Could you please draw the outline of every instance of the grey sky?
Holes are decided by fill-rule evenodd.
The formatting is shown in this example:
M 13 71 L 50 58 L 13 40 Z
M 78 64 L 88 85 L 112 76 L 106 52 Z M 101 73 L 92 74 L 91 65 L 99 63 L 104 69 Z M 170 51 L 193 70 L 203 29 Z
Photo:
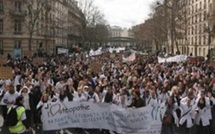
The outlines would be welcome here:
M 118 26 L 130 28 L 132 26 L 140 23 L 147 19 L 150 12 L 150 7 L 153 2 L 157 0 L 95 0 L 95 3 L 99 8 L 105 15 L 105 18 L 111 26 L 117 25 Z

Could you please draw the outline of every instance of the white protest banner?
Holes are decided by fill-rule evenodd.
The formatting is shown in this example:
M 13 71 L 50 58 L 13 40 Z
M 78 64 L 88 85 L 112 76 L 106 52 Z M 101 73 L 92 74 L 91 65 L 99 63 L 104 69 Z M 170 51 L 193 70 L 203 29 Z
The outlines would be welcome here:
M 102 54 L 102 47 L 99 48 L 95 51 L 91 49 L 89 55 L 92 56 L 97 56 Z
M 185 55 L 175 55 L 177 56 L 167 57 L 169 58 L 164 58 L 158 57 L 158 63 L 161 63 L 168 62 L 166 63 L 171 62 L 183 62 L 187 60 L 187 56 Z
M 151 107 L 153 106 L 149 106 L 142 108 L 136 109 L 130 108 L 124 109 L 117 106 L 103 103 L 78 102 L 63 102 L 65 103 L 58 102 L 50 103 L 43 107 L 42 111 L 43 129 L 46 130 L 57 130 L 69 128 L 74 128 L 97 129 L 104 129 L 114 131 L 118 133 L 129 134 L 160 134 L 161 128 L 161 119 L 165 110 L 165 109 L 162 105 Z
M 166 62 L 166 58 L 164 58 L 158 57 L 158 63 L 165 63 Z
M 125 51 L 125 47 L 121 47 L 115 48 L 110 47 L 108 50 L 111 54 L 112 53 L 115 51 L 117 53 L 119 53 L 121 51 Z
M 131 62 L 135 60 L 136 58 L 136 54 L 134 53 L 132 53 L 129 57 L 125 58 L 123 56 L 123 62 Z
M 57 48 L 57 54 L 68 54 L 69 53 L 69 49 L 63 48 Z

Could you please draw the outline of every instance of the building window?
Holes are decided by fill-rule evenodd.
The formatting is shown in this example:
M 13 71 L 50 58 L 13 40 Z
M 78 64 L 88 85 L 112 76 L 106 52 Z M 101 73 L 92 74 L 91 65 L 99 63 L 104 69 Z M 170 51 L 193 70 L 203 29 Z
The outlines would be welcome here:
M 3 54 L 3 40 L 0 40 L 0 54 L 4 55 Z
M 205 21 L 207 16 L 207 12 L 205 11 L 204 10 L 204 15 L 203 20 Z
M 20 20 L 15 20 L 15 24 L 14 29 L 15 27 L 14 31 L 15 29 L 15 34 L 21 34 L 22 28 L 22 24 Z
M 21 12 L 21 2 L 19 1 L 15 1 L 15 11 L 17 12 Z
M 15 48 L 16 49 L 20 49 L 21 47 L 21 41 L 15 41 L 14 49 Z
M 4 11 L 3 10 L 3 2 L 4 1 L 0 0 L 0 12 Z
M 201 54 L 201 48 L 199 48 L 199 57 Z
M 3 31 L 3 19 L 0 19 L 0 35 Z
M 203 56 L 206 56 L 206 50 L 207 49 L 203 48 Z

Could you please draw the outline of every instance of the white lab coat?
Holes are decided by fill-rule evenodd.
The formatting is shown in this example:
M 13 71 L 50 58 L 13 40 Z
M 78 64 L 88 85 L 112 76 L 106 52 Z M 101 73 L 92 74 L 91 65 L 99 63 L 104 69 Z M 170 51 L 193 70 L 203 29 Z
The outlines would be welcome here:
M 212 96 L 210 100 L 208 97 L 209 101 L 209 105 L 211 100 L 213 104 L 212 107 L 210 104 L 210 108 L 207 109 L 207 113 L 210 120 L 212 120 L 212 113 L 211 109 L 213 108 L 213 105 L 215 105 L 215 100 Z
M 95 103 L 100 102 L 100 100 L 97 94 L 95 93 L 94 92 L 92 96 L 89 95 L 89 92 L 87 95 L 87 101 Z
M 159 103 L 159 99 L 156 97 L 154 98 L 150 96 L 146 101 L 146 105 L 150 105 L 153 106 L 157 105 Z
M 127 95 L 124 95 L 122 96 L 122 95 L 118 94 L 116 96 L 114 100 L 116 102 L 116 105 L 120 106 L 120 107 L 125 108 L 126 106 L 128 106 L 129 103 L 129 99 L 128 99 Z M 125 97 L 123 98 L 123 97 Z M 124 99 L 124 100 L 123 100 Z
M 87 99 L 85 95 L 84 93 L 83 95 L 83 93 L 79 96 L 78 92 L 74 92 L 73 95 L 74 99 L 73 97 L 73 101 L 78 102 L 86 101 Z
M 195 111 L 193 105 L 192 107 L 192 103 L 190 107 L 187 107 L 189 106 L 185 103 L 181 103 L 180 107 L 181 111 L 181 116 L 182 116 L 179 121 L 179 124 L 182 125 L 185 123 L 186 120 L 186 126 L 187 128 L 191 128 L 194 124 L 193 119 L 194 121 L 195 115 Z
M 208 115 L 208 110 L 210 110 L 210 103 L 209 98 L 205 97 L 206 105 L 203 109 L 199 109 L 199 111 L 200 112 L 196 113 L 195 118 L 195 123 L 198 125 L 200 125 L 200 121 L 202 121 L 202 125 L 205 126 L 211 125 L 210 124 L 209 119 L 210 121 L 210 115 Z M 196 105 L 198 103 L 200 98 L 199 97 L 196 101 Z M 195 104 L 196 108 L 198 108 L 197 105 L 196 106 Z

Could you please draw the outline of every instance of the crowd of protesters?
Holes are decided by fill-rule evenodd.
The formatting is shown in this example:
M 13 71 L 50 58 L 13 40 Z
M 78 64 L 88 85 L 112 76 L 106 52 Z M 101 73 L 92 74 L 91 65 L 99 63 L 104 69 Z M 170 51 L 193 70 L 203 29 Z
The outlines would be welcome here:
M 36 57 L 19 59 L 9 59 L 6 65 L 13 68 L 14 77 L 10 79 L 0 80 L 0 103 L 4 119 L 7 113 L 7 109 L 16 102 L 17 97 L 21 95 L 23 97 L 27 123 L 24 123 L 26 129 L 30 128 L 39 129 L 43 121 L 42 116 L 41 108 L 49 102 L 61 101 L 85 101 L 110 103 L 125 108 L 138 108 L 150 105 L 156 105 L 160 103 L 166 103 L 167 109 L 163 118 L 161 134 L 175 134 L 179 128 L 181 134 L 191 134 L 195 130 L 194 134 L 214 134 L 214 126 L 215 111 L 214 107 L 215 103 L 215 75 L 214 68 L 204 62 L 200 63 L 190 63 L 186 62 L 176 63 L 163 63 L 161 64 L 157 62 L 157 57 L 147 57 L 137 56 L 135 61 L 128 63 L 123 63 L 121 59 L 123 54 L 119 53 L 112 60 L 107 54 L 95 57 L 87 57 L 81 54 L 72 57 L 66 56 L 47 56 L 43 59 L 43 63 L 36 65 L 32 64 L 32 60 Z M 107 134 L 110 130 L 101 130 L 101 133 Z M 83 129 L 77 129 L 77 132 L 81 132 Z M 44 131 L 40 133 L 51 133 Z

